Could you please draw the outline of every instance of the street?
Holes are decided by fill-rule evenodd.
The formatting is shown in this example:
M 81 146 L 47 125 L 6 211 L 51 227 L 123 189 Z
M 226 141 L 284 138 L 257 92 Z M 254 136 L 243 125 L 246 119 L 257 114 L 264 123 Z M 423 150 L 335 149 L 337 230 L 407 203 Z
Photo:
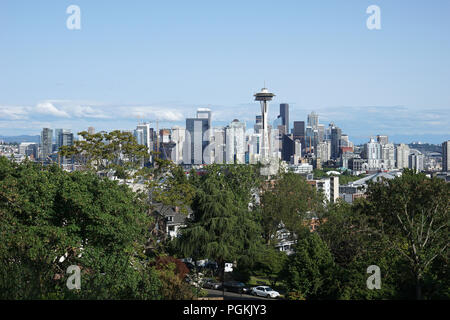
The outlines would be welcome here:
M 225 294 L 224 300 L 276 300 L 274 299 L 270 299 L 262 297 L 249 295 L 250 294 L 242 294 L 242 295 L 237 293 L 225 291 L 224 296 Z M 223 297 L 223 292 L 224 291 L 220 290 L 205 289 L 208 293 L 208 298 Z

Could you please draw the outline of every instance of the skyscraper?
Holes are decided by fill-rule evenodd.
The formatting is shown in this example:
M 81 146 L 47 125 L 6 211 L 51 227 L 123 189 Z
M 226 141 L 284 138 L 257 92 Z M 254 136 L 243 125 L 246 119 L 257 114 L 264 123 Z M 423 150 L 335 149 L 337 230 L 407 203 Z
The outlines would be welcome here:
M 197 118 L 186 118 L 186 136 L 185 141 L 186 153 L 186 157 L 184 157 L 184 162 L 192 164 L 201 164 L 205 163 L 210 162 L 213 155 L 213 149 L 210 155 L 203 155 L 204 151 L 210 142 L 211 140 L 211 109 L 201 108 L 197 112 Z
M 177 164 L 178 164 L 182 163 L 183 159 L 183 147 L 185 139 L 185 128 L 181 128 L 177 126 L 176 126 L 172 128 L 171 140 L 176 144 L 173 161 Z
M 449 155 L 450 151 L 450 140 L 449 140 L 442 143 L 442 167 L 443 171 L 450 171 L 450 159 Z
M 237 163 L 241 164 L 245 163 L 246 140 L 245 139 L 245 123 L 238 121 L 240 120 L 235 119 L 230 125 L 225 128 L 225 132 L 226 150 L 225 148 L 226 163 Z
M 331 158 L 335 160 L 339 158 L 340 156 L 340 152 L 342 131 L 339 127 L 335 126 L 334 125 L 331 129 Z
M 307 126 L 309 126 L 314 129 L 318 127 L 319 123 L 318 116 L 313 110 L 307 117 Z
M 293 136 L 293 140 L 299 140 L 302 146 L 302 149 L 305 145 L 305 122 L 303 121 L 294 121 Z
M 284 133 L 287 134 L 289 133 L 289 104 L 285 103 L 281 103 L 283 104 L 280 104 L 280 115 L 282 120 L 282 124 L 284 127 L 285 128 Z
M 404 144 L 401 144 L 397 146 L 396 151 L 396 167 L 400 169 L 409 167 L 409 159 L 410 149 L 408 145 Z
M 53 130 L 49 128 L 43 128 L 43 129 L 41 133 L 40 150 L 41 148 L 40 155 L 41 159 L 45 160 L 52 152 L 52 150 Z

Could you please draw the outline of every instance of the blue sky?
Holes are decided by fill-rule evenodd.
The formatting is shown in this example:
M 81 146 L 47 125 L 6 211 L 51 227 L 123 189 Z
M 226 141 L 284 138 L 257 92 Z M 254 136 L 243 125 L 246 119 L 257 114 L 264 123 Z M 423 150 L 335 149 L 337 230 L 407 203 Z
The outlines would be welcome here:
M 322 123 L 333 121 L 357 143 L 363 142 L 372 135 L 388 133 L 397 143 L 418 140 L 439 143 L 450 138 L 450 0 L 422 1 L 340 0 L 304 1 L 252 1 L 137 1 L 42 0 L 38 1 L 1 0 L 0 8 L 0 135 L 37 134 L 43 126 L 68 128 L 78 131 L 93 126 L 100 130 L 133 129 L 139 118 L 149 121 L 160 120 L 160 126 L 184 125 L 184 118 L 194 116 L 196 107 L 211 107 L 214 119 L 219 126 L 237 118 L 253 126 L 253 119 L 260 109 L 251 96 L 265 84 L 277 95 L 271 107 L 270 115 L 274 119 L 278 113 L 278 103 L 287 102 L 291 104 L 291 120 L 306 120 L 306 114 L 315 109 Z M 366 8 L 373 3 L 381 8 L 381 30 L 368 30 Z M 73 4 L 81 8 L 81 30 L 68 30 L 66 8 Z

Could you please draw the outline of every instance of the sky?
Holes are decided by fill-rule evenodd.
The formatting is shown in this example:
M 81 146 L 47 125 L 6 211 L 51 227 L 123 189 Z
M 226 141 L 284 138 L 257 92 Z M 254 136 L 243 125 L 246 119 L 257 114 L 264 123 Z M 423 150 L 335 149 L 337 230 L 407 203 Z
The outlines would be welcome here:
M 1 0 L 0 5 L 0 135 L 39 134 L 43 127 L 66 128 L 78 132 L 92 125 L 98 130 L 133 129 L 139 121 L 159 122 L 160 127 L 185 126 L 185 118 L 195 116 L 196 108 L 209 107 L 213 112 L 213 125 L 224 125 L 237 118 L 252 128 L 260 107 L 252 98 L 265 84 L 276 96 L 270 107 L 269 115 L 273 121 L 279 113 L 279 103 L 290 103 L 290 120 L 304 120 L 311 111 L 317 112 L 321 123 L 335 122 L 355 143 L 363 143 L 376 134 L 388 134 L 394 142 L 425 141 L 438 144 L 450 138 L 450 1 L 446 0 L 369 0 L 327 0 L 229 1 L 75 0 Z M 381 16 L 381 30 L 369 30 L 365 24 L 370 15 L 365 10 L 371 5 L 379 5 Z M 70 5 L 77 5 L 81 11 L 81 30 L 68 30 L 66 23 L 71 14 L 65 12 Z

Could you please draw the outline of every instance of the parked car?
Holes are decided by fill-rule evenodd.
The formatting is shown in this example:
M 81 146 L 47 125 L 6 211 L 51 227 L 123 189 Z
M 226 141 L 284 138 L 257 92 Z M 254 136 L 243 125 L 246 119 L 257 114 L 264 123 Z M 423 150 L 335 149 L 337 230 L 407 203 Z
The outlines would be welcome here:
M 268 286 L 258 286 L 251 289 L 251 294 L 253 295 L 260 296 L 268 298 L 277 298 L 280 296 L 279 292 L 278 292 L 274 290 Z
M 204 274 L 200 273 L 198 274 L 198 278 L 196 274 L 190 274 L 186 275 L 185 280 L 186 282 L 195 287 L 198 288 L 202 287 L 203 281 L 203 275 Z
M 205 279 L 205 281 L 203 283 L 203 287 L 205 288 L 214 289 L 216 290 L 221 289 L 222 285 L 222 284 L 218 282 L 214 279 Z
M 225 282 L 223 285 L 224 290 L 227 291 L 233 292 L 240 293 L 240 294 L 249 292 L 249 290 L 245 285 L 244 283 L 236 281 L 228 281 L 230 282 Z

